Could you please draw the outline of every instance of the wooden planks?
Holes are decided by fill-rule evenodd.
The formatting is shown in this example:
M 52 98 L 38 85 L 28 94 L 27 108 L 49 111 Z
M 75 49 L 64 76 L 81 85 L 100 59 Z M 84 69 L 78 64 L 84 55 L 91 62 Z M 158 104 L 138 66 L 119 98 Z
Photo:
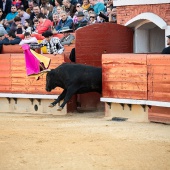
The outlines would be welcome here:
M 1 55 L 0 60 L 0 92 L 2 93 L 6 93 L 10 92 L 12 87 L 11 84 L 11 78 L 10 80 L 11 72 L 11 65 L 10 54 L 3 54 L 5 55 Z
M 170 108 L 164 107 L 160 107 L 152 106 L 148 111 L 149 114 L 148 115 L 149 120 L 153 122 L 159 122 L 166 123 L 170 123 Z
M 103 92 L 103 97 L 121 98 L 136 99 L 147 99 L 147 73 L 146 58 L 146 54 L 103 54 L 102 57 L 102 72 Z
M 34 77 L 28 76 L 27 77 L 26 72 L 24 54 L 1 54 L 0 57 L 0 92 L 3 93 L 17 93 L 36 94 L 59 94 L 63 91 L 62 90 L 61 88 L 57 88 L 51 92 L 46 92 L 45 88 L 46 80 L 46 74 L 45 74 L 39 78 L 41 79 L 37 81 Z M 51 62 L 50 69 L 55 68 L 64 62 L 64 56 L 62 55 L 56 55 L 56 56 L 47 54 L 47 57 L 51 58 Z
M 170 101 L 170 55 L 153 54 L 151 55 L 147 55 L 148 74 L 148 100 L 152 100 L 165 101 Z

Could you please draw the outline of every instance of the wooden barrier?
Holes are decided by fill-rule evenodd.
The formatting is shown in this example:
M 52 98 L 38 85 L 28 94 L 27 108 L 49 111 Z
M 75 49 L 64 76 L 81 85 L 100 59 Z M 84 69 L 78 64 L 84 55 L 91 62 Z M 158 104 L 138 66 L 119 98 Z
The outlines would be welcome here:
M 129 110 L 132 110 L 132 105 L 141 105 L 137 108 L 136 112 L 143 108 L 143 117 L 139 116 L 139 120 L 147 121 L 147 119 L 151 121 L 170 123 L 170 115 L 169 111 L 170 103 L 170 97 L 169 93 L 170 83 L 170 72 L 169 65 L 170 55 L 150 54 L 104 54 L 102 57 L 102 64 L 103 92 L 103 96 L 100 101 L 106 102 L 106 115 L 109 115 L 109 107 L 111 110 L 111 107 L 118 108 L 117 104 L 119 103 L 121 108 L 126 112 L 125 114 L 122 113 L 123 116 L 128 116 L 126 108 L 129 108 Z M 121 115 L 119 107 L 119 110 L 118 115 Z M 114 107 L 111 103 L 115 103 Z M 131 118 L 135 116 L 132 114 Z M 126 104 L 129 107 L 125 107 Z M 145 116 L 147 112 L 147 117 Z M 146 107 L 149 106 L 149 109 Z

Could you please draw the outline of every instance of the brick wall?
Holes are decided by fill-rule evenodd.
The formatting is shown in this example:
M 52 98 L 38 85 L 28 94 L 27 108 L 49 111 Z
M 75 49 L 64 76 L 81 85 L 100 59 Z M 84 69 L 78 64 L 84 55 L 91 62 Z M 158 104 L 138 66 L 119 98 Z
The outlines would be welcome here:
M 123 25 L 131 19 L 138 15 L 142 13 L 149 12 L 153 13 L 157 15 L 161 18 L 169 25 L 170 25 L 170 4 L 156 4 L 152 5 L 150 4 L 148 5 L 137 5 L 127 6 L 123 6 L 117 7 L 117 23 Z

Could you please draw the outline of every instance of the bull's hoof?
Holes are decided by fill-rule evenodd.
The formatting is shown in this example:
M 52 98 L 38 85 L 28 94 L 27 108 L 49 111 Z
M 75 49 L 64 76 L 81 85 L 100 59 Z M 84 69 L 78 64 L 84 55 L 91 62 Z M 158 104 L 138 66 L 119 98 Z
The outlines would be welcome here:
M 54 107 L 55 105 L 51 103 L 48 107 Z
M 57 111 L 61 111 L 63 108 L 62 107 L 58 107 Z

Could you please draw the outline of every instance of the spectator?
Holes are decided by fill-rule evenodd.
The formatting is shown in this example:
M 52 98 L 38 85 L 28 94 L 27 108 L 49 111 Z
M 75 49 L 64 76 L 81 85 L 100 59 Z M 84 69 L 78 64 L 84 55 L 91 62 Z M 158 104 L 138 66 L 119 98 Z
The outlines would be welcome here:
M 62 5 L 61 1 L 60 3 L 59 0 L 55 0 L 55 6 L 54 6 L 52 11 L 53 15 L 55 13 L 57 13 L 57 7 L 61 7 Z
M 97 17 L 95 13 L 93 13 L 95 12 L 91 13 L 89 17 L 90 17 L 88 22 L 88 26 L 89 25 L 96 23 L 97 23 Z
M 2 38 L 6 33 L 7 35 L 7 32 L 4 27 L 2 23 L 4 21 L 1 21 L 0 24 L 0 36 L 2 40 Z
M 3 13 L 3 11 L 0 7 L 0 21 L 1 21 L 4 20 L 5 16 Z M 3 22 L 4 22 L 5 21 L 3 21 Z
M 75 38 L 76 37 L 72 34 L 70 33 L 74 31 L 68 27 L 63 27 L 61 31 L 59 32 L 64 34 L 64 35 L 60 40 L 61 44 L 64 45 L 68 45 L 72 44 Z
M 58 33 L 55 28 L 56 28 L 60 20 L 59 17 L 60 16 L 56 13 L 53 14 L 53 17 L 52 26 L 53 24 L 52 29 L 52 33 L 54 34 Z
M 49 7 L 41 7 L 41 13 L 42 13 L 46 16 L 44 17 L 52 21 L 52 13 L 53 12 L 49 11 Z
M 33 0 L 29 0 L 28 3 L 28 9 L 27 7 L 26 11 L 30 16 L 32 12 L 33 14 L 33 8 L 34 4 Z
M 109 15 L 109 22 L 117 23 L 117 12 L 116 7 L 113 7 L 113 8 Z
M 14 19 L 18 14 L 16 6 L 11 6 L 11 12 L 7 14 L 7 15 L 5 19 L 6 19 L 8 24 L 9 24 L 9 26 L 13 23 Z
M 47 50 L 49 54 L 54 54 L 54 55 L 63 53 L 64 49 L 65 48 L 61 45 L 60 40 L 58 37 L 52 37 L 52 35 L 53 35 L 51 31 L 47 31 L 45 32 L 41 35 L 45 37 L 45 38 L 40 44 L 36 45 L 30 45 L 30 48 L 33 49 L 40 48 L 44 46 L 47 46 Z
M 22 34 L 24 32 L 24 28 L 21 22 L 21 18 L 17 16 L 14 18 L 14 22 L 12 23 L 10 31 L 12 31 L 16 34 Z
M 31 34 L 29 32 L 25 32 L 24 35 L 24 39 L 20 41 L 22 42 L 19 43 L 19 45 L 28 44 L 38 44 L 38 41 L 36 37 L 31 37 Z
M 98 15 L 100 12 L 105 12 L 105 8 L 104 4 L 105 3 L 99 2 L 96 0 L 90 0 L 90 5 L 91 3 L 93 10 L 94 8 L 94 12 Z
M 35 19 L 33 20 L 32 33 L 37 33 L 35 32 L 37 27 L 39 23 L 38 19 Z
M 82 8 L 80 3 L 77 3 L 76 6 L 76 12 L 74 16 L 73 17 L 73 23 L 77 23 L 78 21 L 77 16 L 78 12 L 83 11 L 83 8 Z
M 39 22 L 38 27 L 37 25 L 36 32 L 39 34 L 41 34 L 48 30 L 51 30 L 52 26 L 52 22 L 48 19 L 46 19 L 44 15 L 41 13 L 37 16 Z
M 31 13 L 30 18 L 33 22 L 34 17 L 35 18 L 37 19 L 37 17 L 40 13 L 40 7 L 36 4 L 34 4 L 33 9 L 33 13 Z
M 68 16 L 66 12 L 64 11 L 63 10 L 60 14 L 61 20 L 60 19 L 59 23 L 56 28 L 56 29 L 59 33 L 62 28 L 68 26 L 71 30 L 73 27 L 73 20 L 69 17 Z
M 70 0 L 63 0 L 63 3 L 64 9 L 66 12 L 68 16 L 70 15 L 73 19 L 73 17 L 76 11 L 76 7 L 72 4 L 71 4 Z
M 110 7 L 113 8 L 113 0 L 108 0 L 106 6 L 106 8 Z
M 48 7 L 50 12 L 52 12 L 53 8 L 53 5 L 50 4 L 49 0 L 41 0 L 41 4 L 40 8 L 44 7 Z
M 58 6 L 56 10 L 58 12 L 56 12 L 59 16 L 60 14 L 63 10 L 61 6 Z
M 165 54 L 170 54 L 170 35 L 168 35 L 167 38 L 167 44 L 169 47 L 164 48 L 162 52 L 160 53 Z
M 85 10 L 89 10 L 91 6 L 89 2 L 89 0 L 83 0 L 82 8 Z
M 80 12 L 78 12 L 77 16 L 78 22 L 74 24 L 74 30 L 76 30 L 87 25 L 88 21 L 85 19 L 84 14 L 81 10 Z
M 10 0 L 1 0 L 0 3 L 0 7 L 2 10 L 5 17 L 8 13 L 12 12 L 11 11 L 11 7 L 12 1 Z
M 25 19 L 29 19 L 30 17 L 30 15 L 25 12 L 24 9 L 25 8 L 21 8 L 21 7 L 17 9 L 18 13 L 18 15 L 21 19 L 21 22 L 23 26 L 25 22 Z
M 5 45 L 12 45 L 19 44 L 21 40 L 19 36 L 18 38 L 13 31 L 10 31 L 6 37 L 2 37 L 4 38 L 0 41 L 0 54 L 2 51 L 2 46 Z
M 12 3 L 12 5 L 15 5 L 17 9 L 21 7 L 24 7 L 22 1 L 20 0 L 13 0 Z
M 29 19 L 25 19 L 24 25 L 24 29 L 23 34 L 27 32 L 30 32 L 28 33 L 32 34 L 33 29 L 31 20 Z

